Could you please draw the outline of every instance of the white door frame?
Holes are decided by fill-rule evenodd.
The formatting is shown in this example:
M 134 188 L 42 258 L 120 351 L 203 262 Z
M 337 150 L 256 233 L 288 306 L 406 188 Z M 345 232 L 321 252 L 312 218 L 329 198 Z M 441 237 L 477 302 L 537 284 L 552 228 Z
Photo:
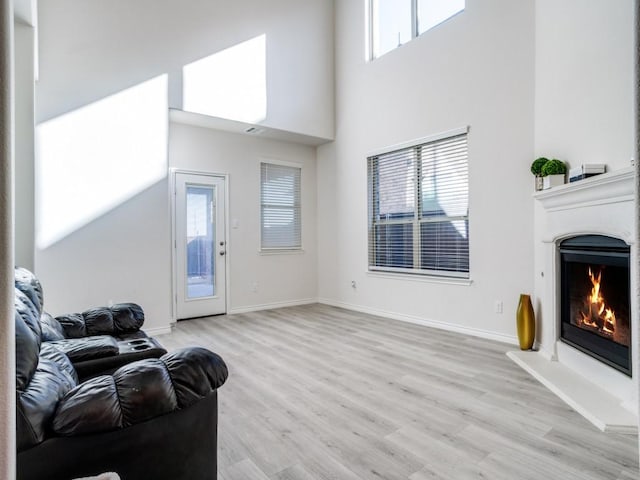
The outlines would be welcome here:
M 169 185 L 170 209 L 171 241 L 170 247 L 171 253 L 172 296 L 171 304 L 172 306 L 172 324 L 177 322 L 178 281 L 177 276 L 177 262 L 176 213 L 176 174 L 201 175 L 201 176 L 223 178 L 225 185 L 225 205 L 224 209 L 225 221 L 225 255 L 224 259 L 225 267 L 225 303 L 227 313 L 230 309 L 229 305 L 230 291 L 229 258 L 231 252 L 231 248 L 229 240 L 229 174 L 224 174 L 184 169 L 173 167 L 169 169 L 170 179 Z

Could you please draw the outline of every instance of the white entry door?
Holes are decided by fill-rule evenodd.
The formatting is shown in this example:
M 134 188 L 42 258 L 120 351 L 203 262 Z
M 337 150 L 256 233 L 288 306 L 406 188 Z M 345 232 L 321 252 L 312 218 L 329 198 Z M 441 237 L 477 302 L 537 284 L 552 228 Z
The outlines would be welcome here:
M 211 175 L 175 172 L 174 177 L 174 226 L 175 230 L 174 257 L 175 273 L 177 277 L 175 282 L 176 320 L 226 313 L 226 245 L 225 222 L 225 178 Z

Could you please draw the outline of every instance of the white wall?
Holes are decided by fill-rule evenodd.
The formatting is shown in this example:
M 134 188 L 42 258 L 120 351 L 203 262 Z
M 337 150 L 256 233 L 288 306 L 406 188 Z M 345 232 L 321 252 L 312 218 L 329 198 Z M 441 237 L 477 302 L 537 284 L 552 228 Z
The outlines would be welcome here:
M 614 2 L 603 0 L 569 0 L 561 2 L 550 0 L 536 0 L 536 57 L 535 130 L 535 156 L 556 157 L 565 160 L 573 167 L 586 163 L 605 163 L 609 171 L 629 167 L 631 157 L 636 156 L 635 125 L 637 113 L 635 106 L 634 68 L 638 59 L 634 43 L 635 21 L 634 0 L 621 0 Z M 538 240 L 533 246 L 537 269 L 534 273 L 536 296 L 542 297 L 549 284 L 540 272 L 548 262 L 546 258 L 547 246 Z M 538 340 L 546 349 L 553 346 L 555 331 L 539 331 Z M 546 228 L 545 214 L 541 204 L 537 201 L 535 219 L 538 232 Z M 537 297 L 535 301 L 539 318 L 545 308 Z
M 172 123 L 170 131 L 170 152 L 169 159 L 171 167 L 179 169 L 229 175 L 229 235 L 228 253 L 230 289 L 228 311 L 232 312 L 314 301 L 317 295 L 316 169 L 316 148 L 238 134 L 228 133 L 204 128 Z M 302 169 L 301 185 L 303 253 L 271 254 L 259 253 L 260 239 L 260 162 L 265 160 L 281 161 L 299 164 Z M 253 283 L 257 283 L 257 291 L 253 291 Z
M 634 0 L 568 0 L 559 2 L 554 0 L 536 0 L 536 29 L 535 150 L 537 156 L 557 157 L 569 162 L 572 167 L 586 163 L 605 163 L 611 171 L 628 166 L 634 153 L 634 69 L 636 52 L 634 48 Z
M 11 479 L 15 477 L 15 454 L 16 450 L 15 431 L 16 427 L 15 412 L 15 333 L 13 285 L 14 255 L 14 240 L 13 235 L 14 213 L 13 209 L 14 203 L 13 193 L 14 133 L 13 119 L 15 107 L 13 80 L 14 74 L 14 22 L 12 6 L 10 0 L 0 1 L 0 81 L 3 87 L 0 93 L 0 243 L 2 247 L 0 251 L 0 478 Z
M 318 149 L 318 293 L 327 302 L 490 332 L 501 338 L 514 337 L 513 314 L 519 293 L 532 291 L 532 180 L 528 168 L 535 155 L 546 154 L 571 160 L 584 142 L 593 153 L 611 144 L 611 164 L 624 165 L 631 153 L 627 135 L 633 118 L 622 106 L 629 95 L 626 83 L 632 63 L 624 64 L 621 51 L 608 58 L 592 40 L 594 57 L 612 72 L 609 79 L 596 78 L 584 88 L 595 97 L 595 85 L 604 82 L 612 100 L 553 110 L 559 103 L 556 88 L 545 83 L 567 58 L 575 78 L 594 73 L 580 57 L 581 41 L 549 34 L 569 25 L 583 43 L 589 39 L 591 21 L 604 13 L 575 8 L 575 20 L 569 10 L 545 0 L 516 2 L 505 0 L 467 0 L 466 11 L 399 49 L 369 63 L 365 62 L 364 3 L 360 0 L 335 1 L 335 29 L 336 141 Z M 267 4 L 254 0 L 233 4 L 200 0 L 178 1 L 105 2 L 71 0 L 42 0 L 40 7 L 41 79 L 37 87 L 37 118 L 41 123 L 161 74 L 169 75 L 169 106 L 181 106 L 182 66 L 265 33 L 267 44 L 267 126 L 331 139 L 333 131 L 332 2 L 281 0 Z M 367 275 L 366 156 L 369 151 L 469 124 L 471 215 L 471 287 L 383 278 Z M 36 270 L 48 284 L 85 276 L 88 268 L 105 267 L 100 290 L 87 288 L 84 297 L 48 287 L 48 308 L 60 311 L 141 294 L 153 303 L 170 288 L 167 199 L 161 193 L 166 180 L 78 232 L 78 241 L 71 236 L 52 248 L 36 253 Z M 117 222 L 121 217 L 132 223 L 132 237 L 148 231 L 129 219 L 151 218 L 154 236 L 150 257 L 140 260 L 143 267 L 152 265 L 161 286 L 149 288 L 144 267 L 123 285 L 121 273 L 139 256 L 139 244 L 123 242 Z M 232 297 L 233 306 L 285 301 L 276 295 L 266 298 Z M 607 25 L 608 47 L 625 44 L 627 34 Z M 162 325 L 170 315 L 168 302 L 160 301 L 153 315 Z M 605 142 L 592 129 L 602 117 L 618 120 L 605 126 Z M 185 144 L 171 149 L 171 165 L 183 164 L 181 151 L 193 147 Z M 625 8 L 617 4 L 611 15 L 625 32 Z M 566 75 L 559 84 L 568 99 L 577 80 Z M 186 127 L 172 126 L 172 142 L 179 141 Z M 556 146 L 555 130 L 568 131 L 561 148 Z M 566 110 L 578 111 L 574 125 L 561 114 Z M 494 314 L 494 301 L 504 301 L 504 314 Z M 548 116 L 558 121 L 544 133 Z M 287 297 L 307 297 L 306 290 Z M 95 252 L 112 261 L 95 260 Z M 89 238 L 99 243 L 100 247 L 87 244 Z M 590 0 L 588 6 L 603 4 Z
M 336 1 L 336 144 L 320 147 L 318 157 L 320 298 L 327 302 L 419 321 L 444 322 L 450 327 L 510 340 L 515 336 L 514 312 L 520 294 L 532 291 L 532 202 L 533 180 L 528 168 L 533 157 L 534 57 L 534 0 L 518 2 L 507 0 L 467 0 L 464 12 L 415 40 L 370 63 L 365 62 L 364 2 L 357 0 Z M 437 133 L 469 124 L 471 286 L 384 278 L 367 274 L 367 198 L 366 157 L 372 150 Z M 493 313 L 495 300 L 504 301 L 504 314 Z M 357 288 L 351 289 L 351 280 L 356 280 Z
M 168 326 L 171 317 L 170 234 L 167 178 L 166 178 L 44 250 L 36 250 L 36 271 L 43 285 L 45 296 L 45 308 L 54 315 L 70 312 L 79 312 L 94 306 L 106 305 L 110 302 L 136 302 L 143 306 L 146 316 L 145 325 L 147 329 Z
M 37 121 L 41 122 L 162 74 L 169 74 L 172 108 L 182 108 L 182 68 L 186 65 L 261 35 L 266 35 L 267 118 L 261 123 L 268 126 L 319 137 L 333 137 L 333 2 L 324 0 L 244 0 L 240 2 L 217 0 L 118 0 L 106 2 L 97 0 L 41 0 L 39 4 L 41 73 L 38 89 Z
M 15 43 L 15 100 L 16 104 L 15 117 L 15 248 L 15 258 L 16 264 L 30 269 L 34 269 L 34 81 L 34 55 L 35 29 L 31 26 L 18 21 L 14 25 Z
M 36 118 L 39 128 L 107 103 L 121 94 L 154 79 L 167 78 L 166 100 L 169 107 L 182 108 L 182 69 L 185 65 L 261 35 L 265 35 L 267 113 L 263 125 L 316 137 L 332 137 L 333 130 L 333 3 L 325 0 L 292 0 L 231 2 L 200 0 L 155 0 L 102 2 L 97 0 L 42 0 L 39 4 L 40 77 L 36 87 Z M 167 326 L 171 316 L 171 275 L 168 176 L 144 184 L 135 195 L 120 199 L 118 204 L 105 210 L 50 245 L 36 245 L 35 270 L 44 284 L 47 309 L 53 313 L 78 310 L 112 301 L 137 301 L 145 308 L 148 328 Z M 124 135 L 109 136 L 108 129 L 118 127 L 119 119 L 126 120 L 129 115 L 125 112 L 115 114 L 90 132 L 96 140 L 94 152 L 85 146 L 86 160 L 77 159 L 77 184 L 83 183 L 104 187 L 104 179 L 86 167 L 107 148 L 131 152 L 137 147 L 124 139 Z M 232 306 L 276 302 L 286 299 L 314 297 L 314 285 L 306 281 L 284 294 L 272 291 L 278 285 L 269 276 L 256 279 L 262 286 L 254 299 L 232 291 Z M 60 147 L 60 152 L 71 151 L 88 137 L 76 131 L 62 136 L 66 143 Z M 51 184 L 36 167 L 36 191 L 40 196 Z M 51 163 L 70 163 L 66 154 L 52 155 L 45 147 L 44 152 Z M 62 220 L 75 213 L 76 207 L 58 208 Z M 274 264 L 276 259 L 259 257 L 255 260 L 261 265 Z M 39 222 L 46 202 L 36 207 L 36 226 Z M 105 160 L 98 167 L 109 174 L 109 161 Z M 238 260 L 249 272 L 248 260 L 239 255 Z M 171 146 L 179 159 L 185 158 L 179 147 Z M 147 150 L 141 149 L 140 162 L 147 162 Z M 168 136 L 157 136 L 167 147 Z M 65 193 L 54 190 L 53 196 L 63 197 Z M 77 207 L 85 207 L 85 201 L 78 200 Z M 121 179 L 130 176 L 123 170 Z M 115 152 L 114 163 L 121 158 Z

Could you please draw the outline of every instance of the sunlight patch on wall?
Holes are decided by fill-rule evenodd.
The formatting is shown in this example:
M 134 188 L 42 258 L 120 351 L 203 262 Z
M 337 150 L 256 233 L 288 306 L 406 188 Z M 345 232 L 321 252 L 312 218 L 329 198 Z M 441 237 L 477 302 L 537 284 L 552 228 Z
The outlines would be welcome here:
M 97 218 L 165 177 L 167 173 L 168 117 L 167 76 L 162 75 L 155 78 L 38 125 L 36 131 L 36 240 L 38 248 L 44 249 Z
M 183 67 L 183 109 L 187 111 L 249 123 L 258 123 L 266 118 L 267 110 L 266 55 L 266 35 L 262 35 L 194 62 Z

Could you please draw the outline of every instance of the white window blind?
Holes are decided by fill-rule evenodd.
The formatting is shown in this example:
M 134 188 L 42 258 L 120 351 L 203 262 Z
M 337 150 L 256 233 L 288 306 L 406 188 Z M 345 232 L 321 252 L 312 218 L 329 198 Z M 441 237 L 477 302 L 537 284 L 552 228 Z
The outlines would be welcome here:
M 261 167 L 261 249 L 266 250 L 288 250 L 301 248 L 301 168 L 262 162 Z
M 467 134 L 463 133 L 368 157 L 369 200 L 369 269 L 382 270 L 469 278 L 469 243 L 468 220 L 469 201 L 468 186 Z

